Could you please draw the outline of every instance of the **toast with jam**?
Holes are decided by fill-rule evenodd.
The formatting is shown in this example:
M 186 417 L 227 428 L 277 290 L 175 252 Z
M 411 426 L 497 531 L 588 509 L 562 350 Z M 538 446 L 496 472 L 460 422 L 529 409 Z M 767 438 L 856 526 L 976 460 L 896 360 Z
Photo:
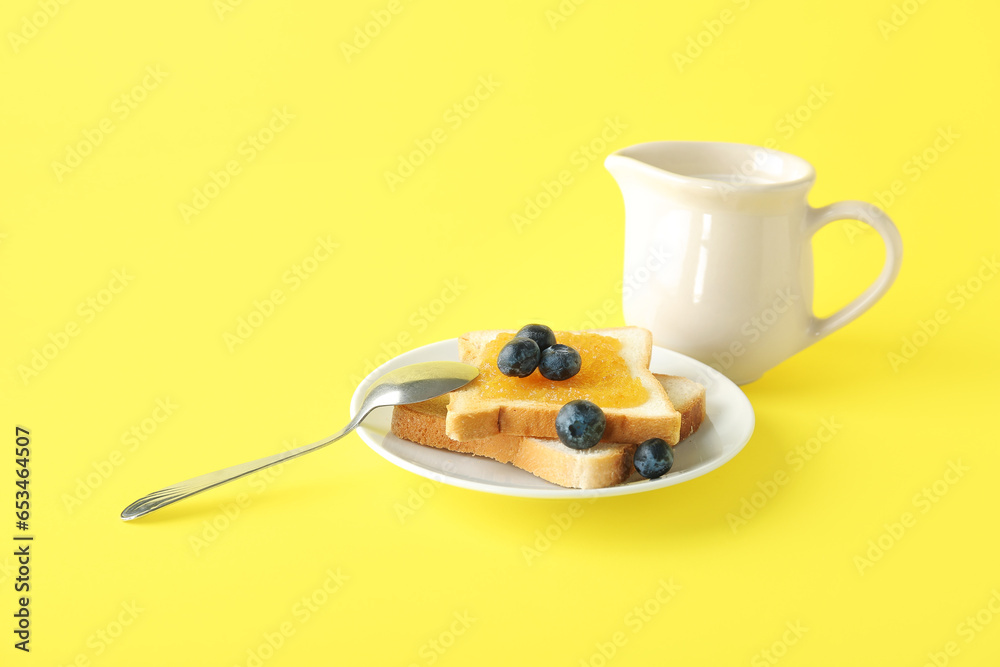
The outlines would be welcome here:
M 552 332 L 545 327 L 538 327 L 553 333 L 560 347 L 572 347 L 579 355 L 578 372 L 566 379 L 552 381 L 537 371 L 522 377 L 513 377 L 500 370 L 501 355 L 519 332 L 495 330 L 471 332 L 459 337 L 460 360 L 479 367 L 480 375 L 467 385 L 451 393 L 445 417 L 445 434 L 453 441 L 474 441 L 499 435 L 557 439 L 556 416 L 567 403 L 582 400 L 595 404 L 602 409 L 607 423 L 599 442 L 637 444 L 657 437 L 672 446 L 680 440 L 682 415 L 673 406 L 664 387 L 649 370 L 652 342 L 651 332 L 636 326 L 586 331 Z
M 458 452 L 469 453 L 512 464 L 541 478 L 562 486 L 583 489 L 603 488 L 624 483 L 633 473 L 633 459 L 638 444 L 601 442 L 585 450 L 571 449 L 557 439 L 503 434 L 461 441 L 449 437 L 446 431 L 446 421 L 450 407 L 448 394 L 425 402 L 394 407 L 390 429 L 398 437 L 427 446 Z M 686 438 L 697 430 L 705 418 L 705 388 L 696 382 L 679 376 L 655 375 L 655 379 L 680 417 L 679 438 Z

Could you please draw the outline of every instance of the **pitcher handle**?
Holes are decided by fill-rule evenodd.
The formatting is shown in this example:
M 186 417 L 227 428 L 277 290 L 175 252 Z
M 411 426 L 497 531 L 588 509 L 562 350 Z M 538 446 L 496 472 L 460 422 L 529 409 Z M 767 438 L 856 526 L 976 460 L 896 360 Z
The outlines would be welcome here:
M 889 217 L 879 208 L 866 202 L 847 200 L 819 208 L 810 208 L 806 220 L 806 236 L 809 240 L 823 227 L 833 221 L 845 219 L 858 220 L 872 227 L 881 237 L 885 245 L 886 255 L 884 265 L 879 275 L 869 287 L 851 302 L 829 317 L 819 318 L 812 316 L 807 344 L 811 344 L 849 323 L 868 309 L 885 294 L 894 281 L 900 269 L 902 254 L 902 242 L 899 232 Z

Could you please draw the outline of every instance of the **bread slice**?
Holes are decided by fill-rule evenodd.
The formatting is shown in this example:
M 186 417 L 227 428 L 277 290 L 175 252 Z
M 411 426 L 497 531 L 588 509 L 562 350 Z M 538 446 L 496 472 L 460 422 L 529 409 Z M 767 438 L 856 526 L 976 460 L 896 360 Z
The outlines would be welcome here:
M 567 487 L 589 489 L 613 486 L 625 482 L 632 473 L 635 444 L 601 443 L 588 450 L 575 450 L 565 446 L 558 440 L 500 434 L 491 437 L 459 442 L 447 436 L 445 425 L 448 405 L 448 395 L 423 402 L 394 408 L 390 429 L 398 437 L 428 446 L 487 457 L 503 463 L 510 463 L 543 479 Z M 698 430 L 705 417 L 705 387 L 686 378 L 666 375 L 655 375 L 656 380 L 665 390 L 681 417 L 680 433 L 686 437 Z
M 609 408 L 594 400 L 605 412 L 606 426 L 602 442 L 638 444 L 652 437 L 662 438 L 670 445 L 677 443 L 680 436 L 681 415 L 674 409 L 663 387 L 648 369 L 652 348 L 652 338 L 650 332 L 637 326 L 570 333 L 593 333 L 618 339 L 621 343 L 620 355 L 625 362 L 632 377 L 637 378 L 648 393 L 648 398 L 641 406 L 626 408 Z M 484 382 L 480 378 L 451 393 L 446 416 L 446 433 L 449 438 L 460 441 L 488 438 L 500 434 L 556 439 L 555 418 L 560 408 L 571 399 L 548 403 L 536 401 L 485 398 L 482 394 Z M 486 346 L 500 334 L 515 332 L 493 330 L 472 332 L 458 338 L 461 361 L 485 368 L 487 364 L 496 364 L 496 359 L 486 359 Z M 556 332 L 557 340 L 567 332 Z
M 681 414 L 680 441 L 686 438 L 697 430 L 706 417 L 706 388 L 700 384 L 685 377 L 655 374 L 655 376 L 665 389 L 673 406 Z

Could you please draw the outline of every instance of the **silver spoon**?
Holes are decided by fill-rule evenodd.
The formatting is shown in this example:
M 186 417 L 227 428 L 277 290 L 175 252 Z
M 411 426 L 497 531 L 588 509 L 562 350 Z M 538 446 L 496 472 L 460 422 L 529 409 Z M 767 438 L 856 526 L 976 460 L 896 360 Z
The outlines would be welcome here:
M 431 399 L 461 387 L 474 379 L 480 373 L 475 366 L 458 362 L 438 361 L 412 364 L 387 372 L 370 387 L 360 408 L 345 428 L 328 438 L 284 452 L 206 474 L 172 485 L 141 498 L 124 509 L 121 514 L 122 520 L 131 520 L 206 490 L 316 450 L 332 443 L 353 431 L 372 410 L 379 407 L 409 404 Z

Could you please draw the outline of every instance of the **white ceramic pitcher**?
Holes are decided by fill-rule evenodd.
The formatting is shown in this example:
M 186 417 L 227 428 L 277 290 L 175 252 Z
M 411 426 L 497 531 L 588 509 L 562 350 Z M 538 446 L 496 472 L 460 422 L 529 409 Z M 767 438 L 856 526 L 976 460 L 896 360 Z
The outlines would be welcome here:
M 806 200 L 816 174 L 807 161 L 786 153 L 749 145 L 711 142 L 653 142 L 627 147 L 608 156 L 604 164 L 621 187 L 625 204 L 625 250 L 623 308 L 626 323 L 651 329 L 655 344 L 681 352 L 709 364 L 739 384 L 751 382 L 773 366 L 858 317 L 887 291 L 899 272 L 902 250 L 900 235 L 888 216 L 872 204 L 848 200 L 815 209 Z M 827 319 L 813 315 L 813 264 L 811 238 L 824 225 L 838 219 L 857 219 L 876 229 L 886 245 L 886 260 L 879 276 L 861 295 Z

